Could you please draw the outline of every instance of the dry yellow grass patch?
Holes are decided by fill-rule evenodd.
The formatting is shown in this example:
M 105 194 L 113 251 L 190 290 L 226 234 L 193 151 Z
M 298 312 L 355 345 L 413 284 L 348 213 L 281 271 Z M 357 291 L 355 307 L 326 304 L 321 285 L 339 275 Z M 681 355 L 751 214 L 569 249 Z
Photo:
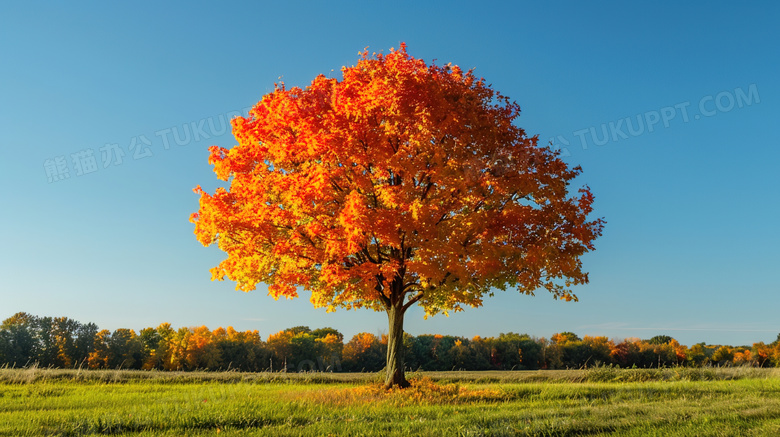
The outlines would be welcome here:
M 308 400 L 324 404 L 342 406 L 370 404 L 375 405 L 391 405 L 395 406 L 443 404 L 449 405 L 501 401 L 506 399 L 506 393 L 499 389 L 473 389 L 456 384 L 439 384 L 427 377 L 410 379 L 411 387 L 403 388 L 394 387 L 388 390 L 380 383 L 375 383 L 346 388 L 328 388 L 306 393 L 297 392 L 295 397 L 304 397 Z

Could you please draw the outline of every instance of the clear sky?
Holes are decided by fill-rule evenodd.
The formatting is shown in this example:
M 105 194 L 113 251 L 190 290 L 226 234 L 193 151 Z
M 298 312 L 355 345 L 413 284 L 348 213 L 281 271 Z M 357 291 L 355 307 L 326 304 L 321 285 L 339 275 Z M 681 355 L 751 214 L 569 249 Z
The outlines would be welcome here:
M 225 121 L 257 102 L 281 77 L 287 85 L 305 86 L 319 73 L 339 77 L 339 68 L 357 62 L 359 50 L 386 51 L 404 41 L 413 57 L 471 68 L 524 110 L 517 123 L 530 134 L 561 147 L 567 162 L 585 169 L 576 183 L 589 185 L 596 197 L 594 217 L 606 217 L 606 230 L 584 262 L 592 282 L 575 290 L 581 302 L 563 303 L 542 292 L 532 297 L 501 291 L 481 308 L 425 320 L 420 309 L 406 315 L 406 330 L 414 335 L 429 333 L 492 336 L 511 331 L 546 337 L 561 331 L 618 338 L 669 335 L 688 345 L 702 341 L 737 345 L 773 341 L 780 331 L 778 282 L 780 141 L 776 125 L 780 119 L 780 6 L 772 1 L 739 5 L 734 2 L 504 2 L 298 2 L 64 3 L 2 2 L 0 10 L 0 180 L 4 189 L 0 211 L 0 321 L 19 311 L 97 323 L 102 329 L 142 328 L 170 321 L 174 326 L 228 326 L 259 330 L 262 337 L 291 326 L 334 327 L 349 337 L 359 332 L 386 333 L 386 314 L 364 310 L 330 313 L 312 307 L 306 296 L 293 301 L 273 301 L 262 286 L 254 293 L 237 292 L 231 282 L 211 282 L 209 270 L 225 256 L 215 247 L 204 248 L 195 240 L 188 218 L 198 207 L 197 184 L 211 192 L 219 184 L 207 163 L 209 145 L 234 145 Z

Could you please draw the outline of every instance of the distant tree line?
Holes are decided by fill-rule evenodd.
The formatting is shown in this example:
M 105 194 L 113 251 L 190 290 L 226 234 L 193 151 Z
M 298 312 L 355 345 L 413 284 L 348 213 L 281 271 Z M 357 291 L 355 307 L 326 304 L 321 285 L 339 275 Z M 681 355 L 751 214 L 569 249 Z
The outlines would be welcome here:
M 0 367 L 23 367 L 33 365 L 58 368 L 173 370 L 309 371 L 379 371 L 385 366 L 387 338 L 369 333 L 356 334 L 345 344 L 343 334 L 332 328 L 311 329 L 305 326 L 293 327 L 269 336 L 264 342 L 257 331 L 237 331 L 231 327 L 211 330 L 204 326 L 174 329 L 168 322 L 136 333 L 133 329 L 101 330 L 93 323 L 84 324 L 65 317 L 40 317 L 21 312 L 5 320 L 0 327 Z M 780 338 L 769 344 L 755 343 L 751 346 L 708 345 L 701 342 L 688 348 L 665 334 L 644 340 L 634 338 L 615 340 L 600 336 L 579 336 L 570 332 L 561 332 L 547 339 L 512 333 L 486 338 L 477 336 L 471 339 L 439 335 L 403 335 L 407 367 L 413 370 L 522 370 L 579 368 L 601 365 L 648 368 L 671 366 L 733 366 L 780 367 Z

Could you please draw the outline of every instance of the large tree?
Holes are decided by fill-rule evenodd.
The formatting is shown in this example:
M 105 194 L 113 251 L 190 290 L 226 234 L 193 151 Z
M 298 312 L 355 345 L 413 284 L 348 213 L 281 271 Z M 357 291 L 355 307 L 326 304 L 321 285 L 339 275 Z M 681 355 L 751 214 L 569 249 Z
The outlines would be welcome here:
M 218 244 L 228 257 L 211 271 L 214 279 L 235 281 L 239 290 L 249 291 L 265 282 L 272 297 L 296 298 L 300 289 L 310 292 L 313 305 L 329 309 L 363 307 L 386 312 L 389 320 L 386 386 L 406 386 L 402 345 L 404 312 L 417 303 L 429 315 L 478 306 L 497 289 L 514 288 L 527 295 L 544 288 L 560 299 L 576 299 L 569 287 L 589 281 L 579 258 L 593 248 L 592 241 L 602 233 L 602 219 L 588 220 L 593 198 L 588 186 L 570 197 L 569 184 L 582 170 L 570 167 L 553 151 L 513 123 L 520 113 L 519 106 L 472 73 L 451 65 L 437 66 L 409 56 L 404 45 L 384 55 L 363 53 L 356 66 L 342 68 L 342 80 L 318 75 L 306 89 L 279 84 L 244 116 L 231 120 L 237 145 L 229 149 L 212 146 L 209 161 L 218 177 L 230 184 L 210 194 L 197 187 L 201 208 L 191 217 L 198 240 L 205 245 Z

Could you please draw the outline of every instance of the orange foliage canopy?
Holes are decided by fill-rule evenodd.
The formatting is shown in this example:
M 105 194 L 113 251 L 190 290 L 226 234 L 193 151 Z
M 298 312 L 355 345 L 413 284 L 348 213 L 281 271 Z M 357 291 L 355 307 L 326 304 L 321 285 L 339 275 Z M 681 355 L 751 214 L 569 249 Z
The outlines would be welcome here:
M 593 197 L 587 186 L 570 198 L 569 185 L 582 169 L 569 167 L 550 148 L 541 146 L 513 123 L 521 108 L 471 73 L 452 65 L 435 66 L 409 56 L 403 44 L 400 49 L 370 56 L 365 51 L 356 66 L 342 68 L 343 80 L 319 76 L 305 89 L 279 84 L 244 117 L 232 119 L 233 133 L 239 144 L 230 149 L 212 146 L 209 160 L 219 178 L 230 183 L 210 194 L 197 187 L 201 209 L 191 217 L 198 240 L 205 245 L 216 244 L 229 256 L 212 270 L 213 278 L 235 280 L 238 289 L 250 291 L 259 283 L 268 283 L 271 296 L 295 298 L 299 289 L 309 290 L 315 306 L 384 309 L 421 304 L 429 314 L 461 309 L 462 305 L 479 306 L 492 289 L 516 288 L 527 295 L 543 287 L 562 300 L 576 299 L 569 287 L 589 281 L 579 259 L 602 232 L 603 220 L 588 221 Z

